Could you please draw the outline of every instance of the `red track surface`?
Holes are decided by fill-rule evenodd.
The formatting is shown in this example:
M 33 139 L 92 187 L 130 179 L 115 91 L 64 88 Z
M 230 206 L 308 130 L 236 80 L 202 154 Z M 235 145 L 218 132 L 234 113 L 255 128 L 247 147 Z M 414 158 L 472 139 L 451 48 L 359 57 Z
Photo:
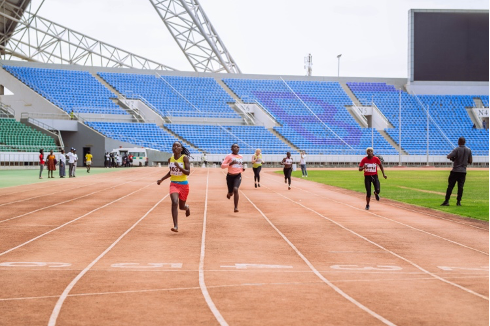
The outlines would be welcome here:
M 254 188 L 250 169 L 244 174 L 241 187 L 239 213 L 233 213 L 233 201 L 227 200 L 225 176 L 220 169 L 194 169 L 190 179 L 191 191 L 189 197 L 192 215 L 179 214 L 179 233 L 173 233 L 167 182 L 158 187 L 155 181 L 167 171 L 162 168 L 135 168 L 112 173 L 76 179 L 53 180 L 54 187 L 39 184 L 0 189 L 0 325 L 287 325 L 488 325 L 489 317 L 488 224 L 447 215 L 384 200 L 372 202 L 370 211 L 364 211 L 364 195 L 294 178 L 289 192 L 281 176 L 263 169 L 261 188 Z

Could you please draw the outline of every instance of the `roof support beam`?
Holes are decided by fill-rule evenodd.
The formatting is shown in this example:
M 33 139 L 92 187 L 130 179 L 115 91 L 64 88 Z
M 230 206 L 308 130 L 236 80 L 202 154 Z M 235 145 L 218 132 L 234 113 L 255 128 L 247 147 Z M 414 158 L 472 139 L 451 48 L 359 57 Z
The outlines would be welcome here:
M 239 68 L 228 51 L 197 0 L 150 0 L 153 6 L 194 69 L 196 72 L 216 72 L 241 73 Z

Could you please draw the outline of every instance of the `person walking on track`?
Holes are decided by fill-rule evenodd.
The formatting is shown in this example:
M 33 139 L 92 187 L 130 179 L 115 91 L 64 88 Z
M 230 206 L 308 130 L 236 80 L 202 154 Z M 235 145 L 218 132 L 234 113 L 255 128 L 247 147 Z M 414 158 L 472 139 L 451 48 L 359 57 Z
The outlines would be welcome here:
M 305 151 L 302 151 L 300 157 L 300 164 L 302 173 L 302 177 L 308 177 L 308 175 L 306 167 L 306 157 L 307 155 Z
M 254 176 L 255 188 L 260 187 L 260 173 L 263 162 L 264 163 L 260 149 L 256 149 L 255 153 L 252 157 L 252 162 L 253 166 L 252 166 L 254 174 Z
M 47 157 L 48 179 L 49 178 L 54 178 L 53 174 L 56 169 L 56 164 L 57 164 L 56 160 L 56 156 L 54 155 L 53 150 L 50 150 L 50 154 Z
M 369 147 L 366 150 L 367 156 L 362 159 L 359 165 L 359 171 L 364 171 L 364 180 L 366 192 L 366 205 L 365 210 L 370 210 L 371 186 L 372 183 L 374 186 L 374 192 L 376 200 L 379 201 L 380 199 L 379 195 L 380 191 L 380 184 L 377 173 L 377 169 L 378 165 L 382 173 L 384 178 L 387 179 L 381 162 L 378 157 L 374 156 L 373 148 Z
M 239 153 L 240 148 L 238 144 L 234 143 L 231 147 L 232 153 L 225 157 L 221 165 L 222 170 L 228 168 L 228 172 L 226 177 L 228 192 L 226 198 L 230 199 L 232 195 L 234 198 L 234 212 L 239 212 L 238 208 L 239 196 L 239 189 L 241 182 L 241 173 L 245 171 L 243 161 L 243 157 Z
M 93 156 L 90 151 L 90 150 L 86 153 L 85 157 L 85 161 L 87 172 L 88 173 L 90 173 L 90 171 L 92 163 Z
M 186 216 L 190 216 L 190 207 L 186 203 L 189 192 L 189 186 L 187 178 L 190 173 L 189 152 L 180 142 L 175 142 L 172 147 L 173 156 L 168 159 L 169 168 L 169 172 L 163 177 L 157 181 L 158 186 L 166 179 L 170 177 L 170 189 L 169 191 L 172 204 L 171 210 L 174 226 L 170 231 L 178 232 L 178 210 L 186 210 Z
M 281 164 L 282 165 L 284 166 L 283 170 L 285 181 L 285 183 L 288 183 L 288 190 L 292 189 L 291 188 L 291 177 L 293 160 L 291 157 L 291 153 L 287 151 L 286 156 L 282 161 Z
M 451 153 L 447 155 L 447 158 L 453 161 L 453 167 L 448 179 L 448 187 L 447 187 L 445 199 L 441 206 L 449 206 L 449 200 L 456 182 L 458 183 L 457 206 L 461 206 L 461 202 L 466 175 L 466 169 L 468 164 L 472 164 L 472 153 L 470 149 L 465 146 L 465 138 L 461 136 L 458 140 L 458 147 L 454 149 Z

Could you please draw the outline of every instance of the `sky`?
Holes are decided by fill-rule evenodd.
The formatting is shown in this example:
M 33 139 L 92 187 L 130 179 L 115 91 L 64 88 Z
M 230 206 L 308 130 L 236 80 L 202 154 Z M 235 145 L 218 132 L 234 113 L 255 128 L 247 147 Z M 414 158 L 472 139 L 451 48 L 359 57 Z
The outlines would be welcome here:
M 319 0 L 199 0 L 201 6 L 243 74 L 305 76 L 304 59 L 310 52 L 313 59 L 312 76 L 320 76 L 406 78 L 408 74 L 408 13 L 410 9 L 489 9 L 489 0 Z M 38 15 L 103 42 L 182 71 L 194 71 L 149 0 L 45 0 Z M 32 0 L 34 9 L 42 0 Z

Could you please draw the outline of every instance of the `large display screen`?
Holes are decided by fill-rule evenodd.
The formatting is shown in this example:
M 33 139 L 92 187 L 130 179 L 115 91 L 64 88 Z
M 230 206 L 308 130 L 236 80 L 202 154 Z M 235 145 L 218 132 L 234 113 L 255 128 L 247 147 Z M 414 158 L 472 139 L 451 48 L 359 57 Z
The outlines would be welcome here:
M 489 81 L 489 12 L 420 12 L 414 11 L 412 21 L 412 75 L 414 81 Z

